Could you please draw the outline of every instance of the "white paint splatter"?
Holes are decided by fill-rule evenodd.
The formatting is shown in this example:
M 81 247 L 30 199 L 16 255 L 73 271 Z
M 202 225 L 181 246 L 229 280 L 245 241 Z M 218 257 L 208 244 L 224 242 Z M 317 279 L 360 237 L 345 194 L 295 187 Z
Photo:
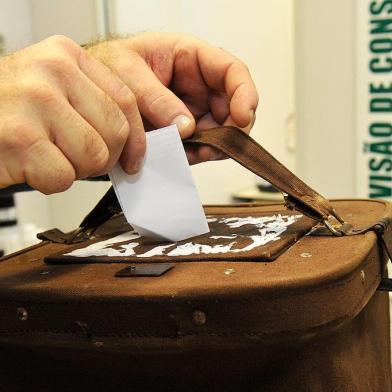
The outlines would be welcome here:
M 138 246 L 139 242 L 132 242 L 118 246 L 122 249 L 114 249 L 109 246 L 117 243 L 129 241 L 141 238 L 136 232 L 128 232 L 107 240 L 90 245 L 86 248 L 78 249 L 66 254 L 66 255 L 78 257 L 107 256 L 111 257 L 120 256 L 134 256 L 142 258 L 167 255 L 172 257 L 179 256 L 184 256 L 204 254 L 237 253 L 251 251 L 251 250 L 264 245 L 270 242 L 279 240 L 282 233 L 292 224 L 302 217 L 302 215 L 293 215 L 283 216 L 279 214 L 271 216 L 255 217 L 250 216 L 246 217 L 214 218 L 208 215 L 207 220 L 210 222 L 217 222 L 225 225 L 233 229 L 248 225 L 254 226 L 259 232 L 257 235 L 233 234 L 220 236 L 216 234 L 207 238 L 216 240 L 223 239 L 231 239 L 235 240 L 226 244 L 218 243 L 212 245 L 189 242 L 176 246 L 176 243 L 157 246 L 142 254 L 135 254 L 134 248 Z M 252 242 L 242 248 L 233 248 L 239 243 L 235 239 L 244 238 Z M 174 246 L 176 247 L 166 253 L 166 249 Z
M 226 235 L 218 236 L 210 236 L 211 239 L 233 239 L 239 236 L 236 234 L 232 234 L 234 235 L 230 235 L 224 236 Z
M 134 240 L 141 237 L 139 234 L 133 231 L 129 231 L 112 238 L 92 244 L 84 248 L 74 250 L 71 252 L 64 255 L 71 256 L 80 257 L 103 256 L 128 256 L 135 255 L 133 248 L 140 244 L 136 242 L 132 242 L 128 244 L 120 246 L 125 250 L 121 251 L 110 248 L 111 245 L 122 242 Z
M 146 252 L 136 256 L 139 257 L 147 257 L 160 256 L 164 255 L 164 251 L 168 248 L 173 246 L 174 244 L 172 243 L 168 245 L 165 245 L 157 246 Z
M 194 254 L 212 254 L 227 253 L 231 251 L 231 246 L 236 243 L 234 242 L 227 245 L 218 244 L 213 246 L 204 244 L 196 244 L 192 242 L 189 242 L 178 246 L 167 254 L 169 256 L 186 256 Z

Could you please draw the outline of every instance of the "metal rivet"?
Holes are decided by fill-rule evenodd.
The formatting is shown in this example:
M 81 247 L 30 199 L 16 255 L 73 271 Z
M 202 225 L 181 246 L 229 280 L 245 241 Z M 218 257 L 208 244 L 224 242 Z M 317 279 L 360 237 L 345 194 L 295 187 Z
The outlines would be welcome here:
M 192 318 L 195 325 L 201 326 L 205 324 L 207 319 L 207 318 L 206 314 L 203 311 L 197 310 L 193 312 Z
M 224 273 L 225 275 L 229 275 L 235 273 L 235 269 L 233 268 L 229 268 L 225 270 Z
M 28 318 L 28 313 L 26 309 L 22 307 L 18 307 L 17 310 L 17 315 L 18 319 L 22 321 L 26 321 Z
M 300 256 L 300 257 L 304 258 L 308 258 L 313 256 L 311 255 L 313 254 L 309 253 L 303 252 L 305 253 L 301 253 Z
M 361 270 L 360 276 L 361 274 L 361 280 L 362 284 L 365 284 L 366 276 L 366 274 L 364 270 Z

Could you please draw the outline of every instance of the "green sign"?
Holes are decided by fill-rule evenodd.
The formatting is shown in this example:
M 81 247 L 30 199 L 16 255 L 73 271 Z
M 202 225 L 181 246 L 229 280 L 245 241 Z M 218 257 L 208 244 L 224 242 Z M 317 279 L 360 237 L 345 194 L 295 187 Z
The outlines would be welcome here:
M 363 153 L 366 163 L 366 196 L 372 198 L 392 198 L 392 192 L 392 0 L 373 0 L 368 2 L 366 26 L 367 43 L 360 39 L 365 36 L 359 30 L 359 45 L 367 45 L 367 70 L 361 70 L 361 65 L 365 65 L 358 56 L 358 81 L 363 84 L 358 88 L 358 94 L 364 91 L 363 82 L 366 86 L 367 94 L 366 116 L 359 115 L 358 129 L 366 127 L 363 131 Z M 358 111 L 365 110 L 365 107 L 358 104 Z M 363 23 L 359 13 L 358 23 Z M 364 175 L 361 169 L 357 176 Z M 359 46 L 358 54 L 360 56 L 362 51 Z M 364 101 L 359 98 L 359 103 Z M 363 166 L 363 160 L 359 167 Z M 363 72 L 367 74 L 364 78 Z M 365 125 L 361 122 L 365 120 Z

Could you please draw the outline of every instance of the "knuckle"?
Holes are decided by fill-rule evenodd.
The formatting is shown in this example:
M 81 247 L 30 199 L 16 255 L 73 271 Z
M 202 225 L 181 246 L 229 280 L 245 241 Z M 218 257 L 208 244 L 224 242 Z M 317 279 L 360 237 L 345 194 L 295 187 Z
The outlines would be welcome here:
M 128 138 L 129 133 L 130 129 L 128 121 L 122 113 L 120 113 L 118 121 L 118 125 L 113 133 L 113 136 L 112 136 L 114 144 L 121 147 L 126 141 Z
M 76 50 L 80 50 L 80 49 L 79 45 L 70 38 L 64 35 L 54 35 L 46 39 L 49 44 L 67 51 L 70 52 L 75 52 Z
M 21 87 L 23 91 L 25 96 L 35 102 L 47 104 L 55 103 L 57 101 L 58 97 L 54 89 L 48 84 L 42 84 L 35 82 L 25 82 L 22 87 Z
M 61 55 L 57 56 L 53 54 L 49 54 L 44 56 L 39 60 L 38 61 L 42 67 L 57 74 L 69 73 L 70 71 L 74 69 L 74 65 L 71 60 L 66 57 Z
M 112 125 L 113 130 L 110 136 L 110 141 L 114 148 L 121 146 L 125 143 L 129 133 L 129 124 L 127 120 L 126 114 L 132 110 L 130 109 L 126 109 L 123 104 L 117 101 L 113 101 L 109 96 L 106 96 L 103 103 L 103 107 L 105 111 L 105 117 Z M 134 105 L 131 105 L 133 111 L 135 107 Z M 133 99 L 133 94 L 131 94 L 131 99 Z
M 117 100 L 118 104 L 123 111 L 127 113 L 134 109 L 137 105 L 137 101 L 135 96 L 132 92 L 126 85 L 122 85 L 118 91 L 117 96 Z
M 188 43 L 189 42 L 185 43 L 178 49 L 177 54 L 181 59 L 186 59 L 193 58 L 195 54 L 195 47 L 190 42 Z
M 113 133 L 112 139 L 114 143 L 115 147 L 116 146 L 122 147 L 125 143 L 128 137 L 130 130 L 129 124 L 125 117 L 123 117 L 120 124 L 117 128 Z
M 38 132 L 35 132 L 28 123 L 24 123 L 8 125 L 3 128 L 3 132 L 1 132 L 0 139 L 0 143 L 1 147 L 4 151 L 17 153 L 18 154 L 22 154 L 28 151 L 28 150 L 42 139 L 42 135 Z
M 170 95 L 163 92 L 150 92 L 146 93 L 143 97 L 143 99 L 146 103 L 149 108 L 150 111 L 160 110 L 155 108 L 168 108 L 171 106 L 172 102 Z
M 94 173 L 103 171 L 106 167 L 108 163 L 109 159 L 109 151 L 106 145 L 98 135 L 95 135 L 91 132 L 87 132 L 85 139 L 85 152 L 87 159 L 84 160 L 84 170 L 87 174 L 85 175 L 90 175 Z
M 92 170 L 91 174 L 95 173 L 96 172 L 104 172 L 108 164 L 109 158 L 109 152 L 107 148 L 101 148 L 98 153 L 94 156 L 91 163 L 92 165 Z

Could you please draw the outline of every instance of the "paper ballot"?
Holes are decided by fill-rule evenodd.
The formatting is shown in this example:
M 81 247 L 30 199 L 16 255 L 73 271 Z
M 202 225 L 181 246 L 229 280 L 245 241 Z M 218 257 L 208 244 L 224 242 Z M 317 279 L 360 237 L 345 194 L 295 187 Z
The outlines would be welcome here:
M 156 238 L 163 240 L 178 241 L 209 232 L 209 228 L 203 210 L 180 137 L 177 127 L 173 125 L 146 133 L 147 145 L 144 163 L 139 173 L 135 175 L 130 175 L 124 172 L 119 164 L 114 167 L 109 175 L 127 221 L 140 235 Z

